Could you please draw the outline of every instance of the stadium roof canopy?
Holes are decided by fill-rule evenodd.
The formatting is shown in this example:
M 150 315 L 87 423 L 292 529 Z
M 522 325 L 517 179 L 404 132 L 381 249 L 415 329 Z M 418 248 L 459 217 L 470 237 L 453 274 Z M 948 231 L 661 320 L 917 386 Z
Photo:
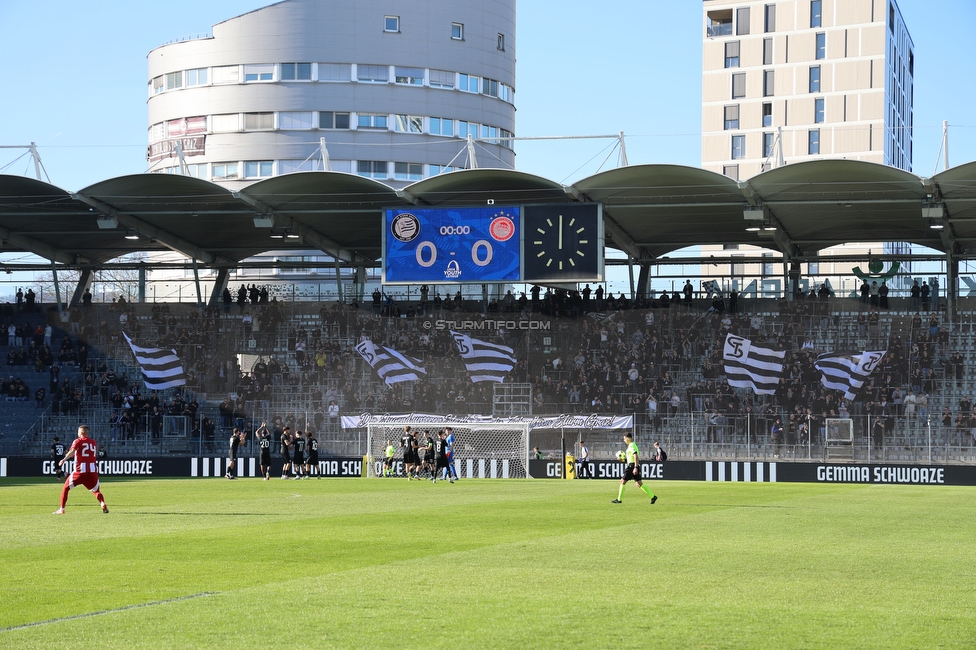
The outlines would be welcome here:
M 498 169 L 463 170 L 435 176 L 397 190 L 375 180 L 338 172 L 306 172 L 275 177 L 234 192 L 209 181 L 169 174 L 138 174 L 105 180 L 74 193 L 23 176 L 0 175 L 0 238 L 3 252 L 25 251 L 70 267 L 95 268 L 126 253 L 174 250 L 213 268 L 233 268 L 243 259 L 265 251 L 319 249 L 347 264 L 372 266 L 381 256 L 381 211 L 384 207 L 485 205 L 489 201 L 502 205 L 591 201 L 604 203 L 607 245 L 624 251 L 639 262 L 650 262 L 690 245 L 750 244 L 780 251 L 795 260 L 814 255 L 823 248 L 850 242 L 897 241 L 917 243 L 959 258 L 976 256 L 976 163 L 964 164 L 927 179 L 890 167 L 858 161 L 824 160 L 787 165 L 739 182 L 713 172 L 677 165 L 632 165 L 593 175 L 568 186 L 523 172 Z

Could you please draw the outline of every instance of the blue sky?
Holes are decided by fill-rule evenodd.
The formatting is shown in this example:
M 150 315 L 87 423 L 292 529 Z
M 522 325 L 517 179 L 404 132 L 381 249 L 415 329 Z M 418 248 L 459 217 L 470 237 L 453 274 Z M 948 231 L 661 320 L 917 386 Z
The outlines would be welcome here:
M 163 4 L 134 1 L 0 0 L 0 57 L 8 63 L 0 106 L 0 145 L 20 145 L 35 141 L 53 183 L 73 191 L 109 177 L 145 171 L 147 52 L 162 43 L 183 36 L 208 32 L 213 24 L 271 2 L 242 0 L 168 0 Z M 516 131 L 519 136 L 613 134 L 624 130 L 629 163 L 673 163 L 697 166 L 700 162 L 701 37 L 702 7 L 701 2 L 653 0 L 603 2 L 522 0 L 518 1 Z M 900 6 L 915 43 L 916 60 L 914 172 L 932 175 L 939 159 L 942 119 L 950 122 L 950 165 L 976 160 L 976 51 L 971 45 L 973 0 L 901 0 Z M 611 152 L 612 142 L 605 140 L 518 142 L 517 168 L 567 183 L 596 172 Z M 27 157 L 10 164 L 22 151 L 0 150 L 2 173 L 30 174 Z M 614 153 L 603 168 L 617 163 Z

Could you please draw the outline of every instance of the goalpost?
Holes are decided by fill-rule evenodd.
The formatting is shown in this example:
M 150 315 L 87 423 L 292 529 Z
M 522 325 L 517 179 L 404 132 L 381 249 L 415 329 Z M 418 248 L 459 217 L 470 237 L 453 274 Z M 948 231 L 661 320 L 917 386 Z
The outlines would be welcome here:
M 418 444 L 423 444 L 427 431 L 436 436 L 441 430 L 451 427 L 454 436 L 453 453 L 453 464 L 459 478 L 528 478 L 529 440 L 528 423 L 459 423 L 431 420 L 419 422 L 403 422 L 396 424 L 367 424 L 367 477 L 381 477 L 387 440 L 392 440 L 397 449 L 394 462 L 400 467 L 403 455 L 399 443 L 406 425 L 418 433 Z

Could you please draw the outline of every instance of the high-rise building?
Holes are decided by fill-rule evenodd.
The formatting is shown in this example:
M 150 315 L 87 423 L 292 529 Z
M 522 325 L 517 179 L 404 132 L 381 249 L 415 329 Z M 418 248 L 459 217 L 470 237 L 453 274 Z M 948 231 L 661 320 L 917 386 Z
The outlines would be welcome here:
M 843 158 L 881 163 L 911 171 L 912 161 L 914 46 L 895 0 L 781 0 L 777 2 L 758 0 L 704 0 L 702 88 L 703 92 L 702 167 L 740 180 L 780 165 L 814 159 Z
M 148 56 L 149 163 L 151 171 L 185 173 L 236 188 L 261 179 L 291 172 L 330 169 L 375 178 L 396 187 L 453 169 L 472 166 L 472 152 L 479 167 L 515 167 L 511 138 L 515 127 L 515 0 L 490 0 L 465 4 L 450 0 L 403 0 L 393 3 L 376 0 L 285 0 L 214 25 L 212 35 L 175 41 L 152 50 Z M 181 151 L 186 167 L 180 167 L 177 146 Z

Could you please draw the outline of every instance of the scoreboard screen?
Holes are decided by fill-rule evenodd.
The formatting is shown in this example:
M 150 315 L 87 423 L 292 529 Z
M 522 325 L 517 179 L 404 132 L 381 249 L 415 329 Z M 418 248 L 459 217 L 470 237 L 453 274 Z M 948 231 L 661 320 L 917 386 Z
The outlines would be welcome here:
M 384 284 L 517 282 L 520 278 L 521 264 L 521 218 L 519 206 L 486 206 L 482 207 L 385 209 L 384 214 L 383 245 L 383 280 Z

